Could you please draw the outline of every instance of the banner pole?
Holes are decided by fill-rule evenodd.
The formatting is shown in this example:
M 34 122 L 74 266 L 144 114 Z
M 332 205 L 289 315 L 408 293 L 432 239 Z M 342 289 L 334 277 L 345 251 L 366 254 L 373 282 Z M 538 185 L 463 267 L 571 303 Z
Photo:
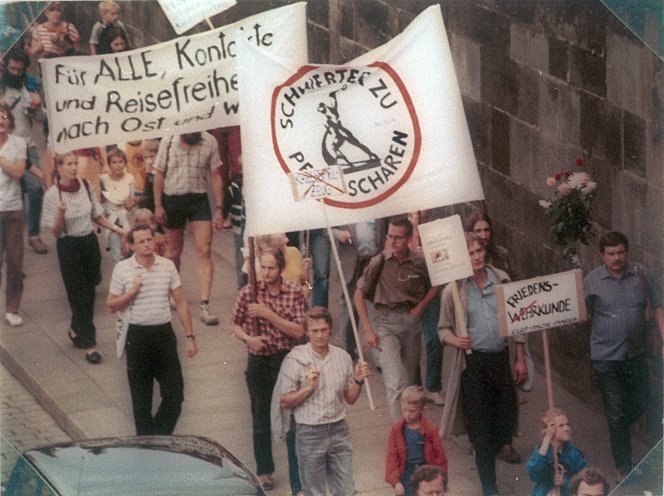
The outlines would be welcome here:
M 340 280 L 351 323 L 360 361 L 365 361 L 358 330 L 344 274 L 336 243 L 334 239 L 332 231 L 327 214 L 325 204 L 321 202 L 322 208 L 325 216 L 327 233 L 331 244 L 333 254 Z M 373 399 L 370 386 L 369 378 L 365 379 L 366 392 L 371 410 L 375 410 Z
M 546 328 L 541 332 L 542 338 L 542 342 L 545 370 L 545 377 L 547 396 L 548 409 L 551 410 L 554 406 L 551 371 L 550 358 L 548 340 L 548 334 Z M 557 449 L 552 445 L 554 472 L 555 476 L 560 474 L 560 468 L 558 462 L 558 456 Z M 560 486 L 554 486 L 553 492 L 554 496 L 560 496 Z

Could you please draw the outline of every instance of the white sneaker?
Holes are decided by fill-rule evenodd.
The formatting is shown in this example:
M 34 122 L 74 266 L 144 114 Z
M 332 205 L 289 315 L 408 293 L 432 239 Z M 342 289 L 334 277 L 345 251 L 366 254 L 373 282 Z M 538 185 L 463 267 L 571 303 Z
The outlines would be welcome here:
M 438 406 L 443 406 L 445 402 L 444 398 L 440 392 L 435 392 L 427 391 L 426 395 L 428 400 L 429 400 L 433 403 Z
M 18 314 L 14 313 L 6 313 L 5 316 L 6 321 L 8 322 L 10 326 L 15 327 L 21 326 L 23 323 L 23 319 Z
M 210 326 L 219 325 L 219 319 L 215 316 L 210 313 L 209 309 L 209 305 L 205 304 L 201 304 L 199 314 L 201 321 Z

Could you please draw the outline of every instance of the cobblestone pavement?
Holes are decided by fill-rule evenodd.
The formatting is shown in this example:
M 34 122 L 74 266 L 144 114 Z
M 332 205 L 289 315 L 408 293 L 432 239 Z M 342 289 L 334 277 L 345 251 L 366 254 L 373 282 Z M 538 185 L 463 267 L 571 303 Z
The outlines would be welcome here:
M 36 447 L 53 443 L 70 441 L 70 437 L 59 427 L 55 421 L 6 368 L 0 364 L 0 384 L 3 390 L 1 407 L 0 430 L 4 438 L 0 452 L 0 464 L 2 468 L 2 480 L 4 481 L 16 461 L 17 453 L 5 441 L 10 442 L 19 453 Z

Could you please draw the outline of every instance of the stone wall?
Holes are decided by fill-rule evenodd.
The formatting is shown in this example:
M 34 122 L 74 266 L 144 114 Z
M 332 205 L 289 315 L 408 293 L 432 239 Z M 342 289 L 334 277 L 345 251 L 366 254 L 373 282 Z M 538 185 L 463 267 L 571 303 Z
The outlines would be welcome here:
M 522 278 L 568 269 L 547 233 L 549 223 L 537 201 L 551 194 L 544 181 L 557 171 L 572 168 L 577 158 L 583 158 L 598 185 L 593 217 L 599 235 L 608 230 L 621 230 L 631 239 L 630 256 L 651 266 L 663 281 L 664 147 L 663 140 L 664 64 L 597 0 L 574 0 L 554 2 L 539 0 L 449 0 L 439 2 L 444 16 L 474 148 L 485 191 L 487 207 L 494 220 L 498 241 L 510 249 L 513 265 Z M 307 6 L 310 61 L 317 63 L 344 63 L 394 37 L 420 12 L 436 2 L 429 0 L 310 0 Z M 580 326 L 549 332 L 555 374 L 571 390 L 584 395 L 593 390 L 589 363 L 587 330 Z M 138 45 L 174 36 L 156 2 L 123 2 L 123 18 L 130 26 Z M 252 14 L 287 2 L 241 1 L 236 7 L 211 19 L 217 27 Z M 584 269 L 588 271 L 600 262 L 595 246 L 580 249 Z M 96 2 L 78 2 L 74 16 L 96 16 Z M 539 338 L 531 339 L 535 354 L 539 354 Z

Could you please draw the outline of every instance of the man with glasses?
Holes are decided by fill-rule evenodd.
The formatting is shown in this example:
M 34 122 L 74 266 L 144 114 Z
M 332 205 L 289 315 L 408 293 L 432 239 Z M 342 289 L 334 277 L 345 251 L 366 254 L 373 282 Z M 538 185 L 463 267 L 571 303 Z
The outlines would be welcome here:
M 354 300 L 367 345 L 378 350 L 382 373 L 387 393 L 387 400 L 391 418 L 394 422 L 401 417 L 400 400 L 401 393 L 406 386 L 414 384 L 416 371 L 419 364 L 421 335 L 423 331 L 421 316 L 427 305 L 436 294 L 436 289 L 431 286 L 423 255 L 409 249 L 409 242 L 414 228 L 405 216 L 392 218 L 389 222 L 387 236 L 384 251 L 371 259 L 357 285 Z M 365 299 L 373 300 L 375 311 L 373 322 L 369 319 Z

